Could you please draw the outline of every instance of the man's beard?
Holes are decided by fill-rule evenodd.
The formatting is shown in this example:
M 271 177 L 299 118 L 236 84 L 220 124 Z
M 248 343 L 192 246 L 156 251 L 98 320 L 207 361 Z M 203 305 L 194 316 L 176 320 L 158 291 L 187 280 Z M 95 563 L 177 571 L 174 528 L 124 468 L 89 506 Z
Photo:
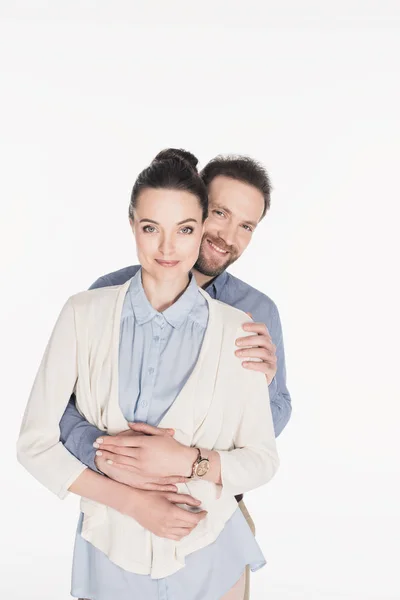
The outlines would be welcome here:
M 215 278 L 225 271 L 225 270 L 239 258 L 239 252 L 232 246 L 227 246 L 220 238 L 214 239 L 207 234 L 204 234 L 200 249 L 199 256 L 193 268 L 206 276 Z M 208 245 L 207 239 L 222 249 L 227 251 L 226 261 L 222 263 L 215 263 L 206 256 L 203 249 L 207 243 Z

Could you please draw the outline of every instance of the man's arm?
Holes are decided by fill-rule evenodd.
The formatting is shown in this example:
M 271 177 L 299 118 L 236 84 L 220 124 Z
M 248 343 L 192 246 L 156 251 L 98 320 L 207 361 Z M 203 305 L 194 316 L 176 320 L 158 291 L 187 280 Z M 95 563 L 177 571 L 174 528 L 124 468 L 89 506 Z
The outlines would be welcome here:
M 283 431 L 290 419 L 292 410 L 291 399 L 286 383 L 286 366 L 282 327 L 278 309 L 276 309 L 275 314 L 273 331 L 271 335 L 276 347 L 277 369 L 276 375 L 269 386 L 270 401 L 275 433 L 276 437 Z
M 60 422 L 60 440 L 68 451 L 84 464 L 92 470 L 100 473 L 95 462 L 95 454 L 96 450 L 92 445 L 98 437 L 107 435 L 95 426 L 87 422 L 85 418 L 78 411 L 75 404 L 75 396 L 72 396 Z

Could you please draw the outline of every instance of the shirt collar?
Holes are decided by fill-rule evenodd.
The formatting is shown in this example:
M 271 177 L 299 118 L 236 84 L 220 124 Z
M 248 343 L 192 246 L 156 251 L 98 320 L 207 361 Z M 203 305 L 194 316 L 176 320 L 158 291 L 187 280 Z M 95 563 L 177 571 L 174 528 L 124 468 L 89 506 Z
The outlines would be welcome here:
M 225 271 L 222 273 L 209 283 L 205 289 L 205 291 L 211 295 L 216 297 L 220 295 L 222 290 L 228 280 L 229 274 Z M 214 294 L 212 293 L 214 290 Z
M 131 281 L 129 288 L 129 292 L 131 304 L 136 320 L 139 324 L 144 324 L 159 315 L 163 316 L 168 323 L 173 327 L 179 329 L 185 321 L 194 307 L 198 299 L 199 295 L 198 287 L 194 276 L 190 273 L 190 280 L 189 284 L 183 293 L 174 304 L 161 313 L 154 308 L 149 301 L 145 293 L 142 282 L 142 269 L 139 269 Z

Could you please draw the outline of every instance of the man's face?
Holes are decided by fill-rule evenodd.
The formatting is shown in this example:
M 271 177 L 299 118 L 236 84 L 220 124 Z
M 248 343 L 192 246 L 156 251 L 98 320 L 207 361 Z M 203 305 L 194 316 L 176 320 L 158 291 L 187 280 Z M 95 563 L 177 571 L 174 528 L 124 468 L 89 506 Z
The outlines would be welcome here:
M 215 277 L 222 273 L 230 265 L 238 259 L 247 247 L 264 210 L 264 199 L 262 193 L 256 188 L 251 185 L 223 176 L 218 176 L 213 179 L 208 188 L 209 196 L 209 211 L 204 230 L 199 256 L 194 268 L 206 276 Z

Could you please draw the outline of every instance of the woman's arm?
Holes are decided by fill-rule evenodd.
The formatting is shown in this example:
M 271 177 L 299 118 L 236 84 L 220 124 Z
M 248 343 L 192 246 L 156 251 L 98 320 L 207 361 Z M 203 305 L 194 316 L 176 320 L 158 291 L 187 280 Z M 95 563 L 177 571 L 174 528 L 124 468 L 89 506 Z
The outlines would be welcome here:
M 20 463 L 42 484 L 61 498 L 67 496 L 69 487 L 79 476 L 87 468 L 67 450 L 60 441 L 59 423 L 73 391 L 77 380 L 77 346 L 74 309 L 70 298 L 64 306 L 58 318 L 47 346 L 34 383 L 23 418 L 17 446 L 17 456 Z
M 274 429 L 268 393 L 268 385 L 264 374 L 260 372 L 244 369 L 239 362 L 232 364 L 232 381 L 231 392 L 232 402 L 240 402 L 242 406 L 242 415 L 233 440 L 235 448 L 228 451 L 217 451 L 220 461 L 220 482 L 216 481 L 218 474 L 218 461 L 212 452 L 211 468 L 207 476 L 216 483 L 221 483 L 228 492 L 235 496 L 256 488 L 266 483 L 273 477 L 279 465 L 279 460 L 276 447 Z

